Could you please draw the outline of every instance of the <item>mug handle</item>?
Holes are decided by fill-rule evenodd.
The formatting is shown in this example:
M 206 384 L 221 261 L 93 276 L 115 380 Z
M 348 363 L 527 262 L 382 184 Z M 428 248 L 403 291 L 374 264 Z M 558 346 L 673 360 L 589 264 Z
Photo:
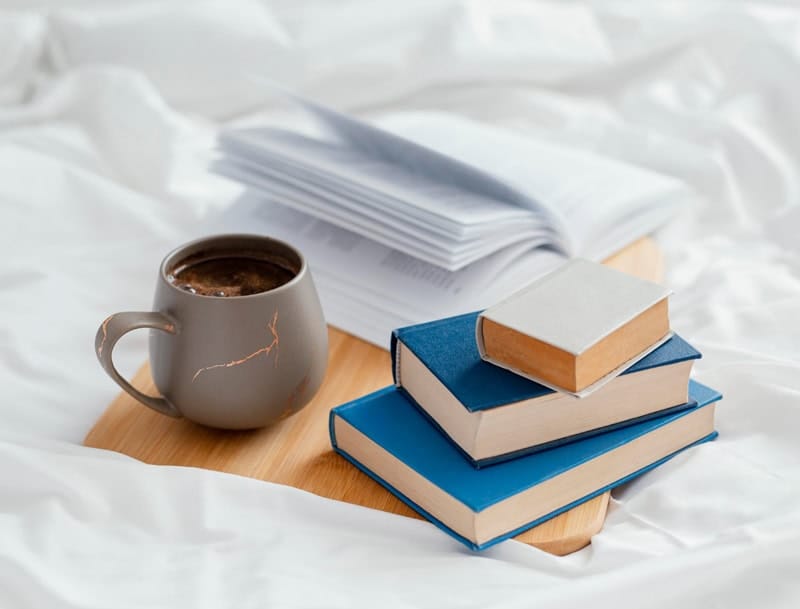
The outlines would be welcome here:
M 105 320 L 98 329 L 95 340 L 95 351 L 100 364 L 109 376 L 125 391 L 137 400 L 160 413 L 172 417 L 178 418 L 182 416 L 176 407 L 162 397 L 154 397 L 146 395 L 132 386 L 127 380 L 122 377 L 113 364 L 112 355 L 113 348 L 121 337 L 130 331 L 141 328 L 152 328 L 172 334 L 176 334 L 177 328 L 175 321 L 165 314 L 157 312 L 121 312 L 112 315 Z

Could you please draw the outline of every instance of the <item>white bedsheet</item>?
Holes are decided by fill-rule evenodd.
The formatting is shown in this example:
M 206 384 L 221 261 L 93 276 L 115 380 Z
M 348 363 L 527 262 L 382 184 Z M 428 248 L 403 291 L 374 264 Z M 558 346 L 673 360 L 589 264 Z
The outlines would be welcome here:
M 6 2 L 0 12 L 0 495 L 0 607 L 677 607 L 800 607 L 800 116 L 797 106 L 800 59 L 800 10 L 781 2 L 580 3 L 534 2 L 232 2 Z M 269 111 L 268 100 L 252 73 L 280 79 L 303 93 L 365 116 L 406 107 L 451 111 L 655 168 L 689 182 L 706 201 L 658 235 L 666 254 L 674 328 L 704 352 L 695 376 L 725 393 L 718 411 L 719 441 L 694 449 L 615 493 L 605 527 L 586 550 L 559 559 L 513 541 L 473 554 L 426 523 L 329 501 L 289 488 L 201 470 L 147 466 L 117 454 L 82 448 L 81 439 L 118 390 L 96 364 L 91 344 L 97 325 L 109 312 L 149 308 L 158 260 L 191 233 L 196 222 L 226 205 L 238 189 L 204 172 L 216 128 L 222 122 Z M 119 366 L 131 374 L 145 355 L 145 333 L 133 333 L 116 350 Z

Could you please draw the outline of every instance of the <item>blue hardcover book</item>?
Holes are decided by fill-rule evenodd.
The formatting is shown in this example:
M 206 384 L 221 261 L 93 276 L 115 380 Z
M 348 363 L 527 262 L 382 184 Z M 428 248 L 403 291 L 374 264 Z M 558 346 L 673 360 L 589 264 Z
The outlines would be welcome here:
M 721 394 L 692 380 L 689 393 L 696 406 L 482 469 L 473 468 L 452 444 L 444 438 L 395 386 L 388 387 L 333 409 L 330 415 L 330 436 L 335 450 L 443 530 L 473 549 L 483 549 L 533 526 L 651 469 L 688 447 L 714 438 L 714 407 Z
M 601 388 L 583 398 L 555 391 L 481 359 L 475 337 L 476 312 L 398 329 L 393 333 L 391 349 L 395 382 L 476 467 L 495 463 L 557 445 L 692 405 L 688 395 L 688 383 L 693 361 L 702 356 L 677 334 Z

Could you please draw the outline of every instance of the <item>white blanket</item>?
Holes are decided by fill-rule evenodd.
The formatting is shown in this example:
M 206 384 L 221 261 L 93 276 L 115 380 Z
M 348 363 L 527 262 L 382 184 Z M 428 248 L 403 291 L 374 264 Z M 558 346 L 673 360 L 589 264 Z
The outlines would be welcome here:
M 470 2 L 323 2 L 189 1 L 120 3 L 6 0 L 0 14 L 0 448 L 0 606 L 5 607 L 681 607 L 798 607 L 800 601 L 800 116 L 797 111 L 800 11 L 785 3 L 712 2 L 642 3 Z M 238 189 L 205 171 L 218 125 L 270 112 L 269 99 L 253 75 L 267 76 L 362 117 L 407 108 L 450 111 L 635 163 L 678 177 L 696 189 L 705 201 L 658 236 L 667 255 L 673 326 L 704 353 L 695 376 L 726 395 L 718 410 L 719 441 L 696 448 L 616 492 L 603 530 L 585 550 L 561 559 L 512 541 L 477 555 L 426 523 L 334 502 L 289 488 L 202 470 L 147 466 L 121 455 L 80 447 L 80 441 L 118 390 L 96 363 L 91 344 L 97 325 L 109 312 L 149 308 L 158 260 L 204 217 L 228 205 Z M 130 375 L 145 356 L 145 333 L 134 333 L 117 348 L 117 364 Z

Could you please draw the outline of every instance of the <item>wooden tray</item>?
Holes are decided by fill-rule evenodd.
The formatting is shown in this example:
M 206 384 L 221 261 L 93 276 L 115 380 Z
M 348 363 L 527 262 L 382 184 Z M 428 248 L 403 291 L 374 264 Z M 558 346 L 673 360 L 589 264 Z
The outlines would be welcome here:
M 321 389 L 312 402 L 298 414 L 265 429 L 243 432 L 214 430 L 163 416 L 139 404 L 125 393 L 121 393 L 106 410 L 84 440 L 86 446 L 114 450 L 152 464 L 193 466 L 233 473 L 293 486 L 326 497 L 416 518 L 420 517 L 386 490 L 332 451 L 328 434 L 329 408 L 392 383 L 389 353 L 334 328 L 329 328 L 329 367 Z M 609 495 L 605 493 L 519 535 L 515 538 L 558 556 L 583 548 L 601 528 L 605 517 Z M 606 264 L 642 277 L 659 280 L 662 272 L 662 256 L 653 241 L 644 238 L 608 259 Z M 133 385 L 147 393 L 156 394 L 150 375 L 149 366 L 145 363 L 133 379 Z

